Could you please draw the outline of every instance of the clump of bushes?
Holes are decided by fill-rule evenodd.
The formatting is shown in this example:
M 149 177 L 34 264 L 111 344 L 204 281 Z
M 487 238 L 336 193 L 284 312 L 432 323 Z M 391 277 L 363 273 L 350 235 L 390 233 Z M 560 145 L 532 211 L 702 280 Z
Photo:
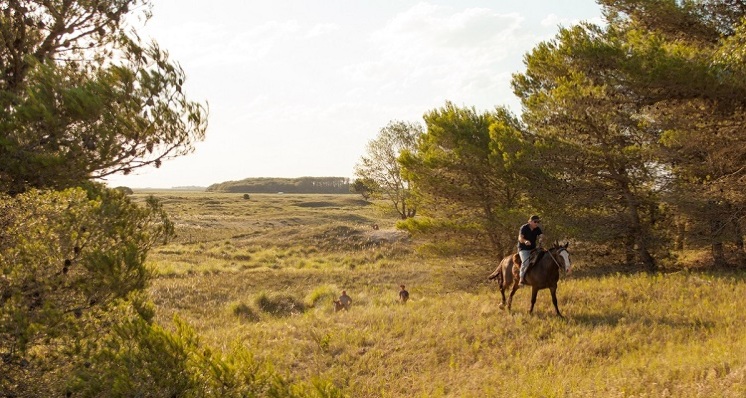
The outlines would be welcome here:
M 126 396 L 191 397 L 261 397 L 268 396 L 282 398 L 318 397 L 319 388 L 326 392 L 328 396 L 339 396 L 339 392 L 329 381 L 322 379 L 308 383 L 290 381 L 273 369 L 271 363 L 255 359 L 254 354 L 240 344 L 235 344 L 226 352 L 218 351 L 203 343 L 193 329 L 178 318 L 173 319 L 177 330 L 171 331 L 136 316 L 125 320 L 116 326 L 113 333 L 103 336 L 101 344 L 93 345 L 94 350 L 90 354 L 93 365 L 76 367 L 65 394 L 76 396 Z
M 305 304 L 301 301 L 290 295 L 278 293 L 270 294 L 261 291 L 254 300 L 258 309 L 274 316 L 285 316 L 303 313 L 306 309 Z
M 255 321 L 259 320 L 259 316 L 252 307 L 242 302 L 237 302 L 229 305 L 229 312 L 234 316 L 240 319 L 251 321 Z
M 134 194 L 134 192 L 131 188 L 124 186 L 119 186 L 115 188 L 114 189 L 121 192 L 125 195 L 130 195 Z

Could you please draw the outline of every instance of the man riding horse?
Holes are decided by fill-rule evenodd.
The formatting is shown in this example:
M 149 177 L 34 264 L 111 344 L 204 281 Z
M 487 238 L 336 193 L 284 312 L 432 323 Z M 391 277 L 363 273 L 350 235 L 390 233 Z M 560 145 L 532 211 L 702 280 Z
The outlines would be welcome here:
M 569 243 L 561 245 L 557 242 L 547 250 L 539 250 L 543 236 L 542 230 L 538 225 L 541 221 L 539 215 L 532 215 L 526 224 L 521 226 L 518 237 L 518 253 L 509 254 L 501 260 L 497 268 L 487 279 L 496 279 L 499 283 L 502 300 L 501 308 L 506 306 L 510 310 L 513 296 L 521 286 L 530 285 L 532 289 L 530 314 L 533 310 L 538 291 L 544 289 L 549 289 L 552 297 L 552 302 L 558 316 L 563 317 L 558 307 L 556 294 L 557 284 L 560 278 L 560 271 L 570 273 L 572 267 L 569 253 L 567 249 Z M 505 289 L 511 288 L 510 297 L 506 300 Z
M 539 225 L 541 221 L 539 215 L 532 215 L 526 224 L 522 225 L 519 231 L 518 240 L 518 250 L 521 261 L 519 286 L 523 286 L 526 284 L 525 275 L 529 265 L 532 251 L 538 247 L 537 242 L 540 246 L 543 237 L 543 233 Z

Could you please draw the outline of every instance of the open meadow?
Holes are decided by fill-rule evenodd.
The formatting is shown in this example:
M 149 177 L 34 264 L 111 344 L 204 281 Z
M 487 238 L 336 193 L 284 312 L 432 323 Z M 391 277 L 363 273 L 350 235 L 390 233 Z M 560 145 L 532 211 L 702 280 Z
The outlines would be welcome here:
M 496 283 L 486 280 L 499 260 L 467 257 L 438 257 L 417 252 L 418 243 L 394 228 L 397 218 L 386 210 L 385 204 L 370 204 L 353 195 L 308 195 L 252 194 L 249 200 L 238 194 L 168 191 L 138 192 L 132 197 L 138 201 L 151 194 L 161 199 L 176 226 L 177 236 L 173 241 L 152 251 L 148 260 L 156 275 L 150 288 L 158 322 L 169 327 L 177 316 L 195 328 L 204 342 L 218 350 L 229 350 L 235 343 L 249 348 L 257 359 L 270 361 L 276 370 L 294 380 L 326 379 L 350 397 L 746 397 L 746 275 L 741 271 L 713 271 L 671 270 L 657 274 L 605 269 L 570 246 L 575 270 L 570 276 L 563 275 L 558 288 L 559 307 L 566 319 L 556 317 L 548 290 L 540 290 L 534 314 L 529 316 L 530 288 L 517 291 L 511 312 L 499 308 L 500 294 Z M 333 300 L 345 289 L 353 300 L 350 311 L 334 312 Z M 405 284 L 412 297 L 405 306 L 396 302 L 400 284 Z

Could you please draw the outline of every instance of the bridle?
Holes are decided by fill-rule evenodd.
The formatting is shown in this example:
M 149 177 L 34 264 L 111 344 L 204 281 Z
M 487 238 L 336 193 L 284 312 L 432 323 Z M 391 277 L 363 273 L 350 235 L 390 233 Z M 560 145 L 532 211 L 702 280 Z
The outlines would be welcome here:
M 558 268 L 563 270 L 567 272 L 567 271 L 566 267 L 562 267 L 553 255 L 551 250 L 550 248 L 547 252 L 554 262 L 558 267 Z M 557 250 L 558 252 L 564 250 L 566 251 L 567 250 L 563 247 L 558 247 Z

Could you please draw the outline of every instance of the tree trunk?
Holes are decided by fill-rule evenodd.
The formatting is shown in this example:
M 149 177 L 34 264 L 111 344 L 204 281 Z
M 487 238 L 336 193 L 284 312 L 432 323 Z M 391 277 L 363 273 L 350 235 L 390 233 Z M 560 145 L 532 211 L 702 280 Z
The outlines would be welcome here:
M 642 246 L 638 251 L 640 258 L 642 262 L 650 272 L 654 272 L 658 270 L 657 265 L 654 259 L 647 249 L 647 246 Z
M 397 211 L 399 215 L 402 220 L 406 220 L 407 218 L 407 214 L 406 212 L 407 210 L 405 201 L 402 200 L 400 204 L 395 203 Z
M 675 242 L 674 244 L 675 250 L 684 250 L 685 246 L 686 229 L 687 221 L 681 217 L 677 217 L 676 227 Z
M 625 263 L 628 265 L 633 265 L 635 261 L 635 249 L 634 236 L 630 234 L 624 237 Z
M 715 266 L 722 266 L 726 265 L 723 246 L 722 242 L 714 242 L 712 245 L 712 250 L 713 262 Z
M 648 249 L 647 235 L 645 232 L 640 218 L 638 206 L 633 196 L 630 192 L 626 193 L 627 198 L 630 226 L 630 231 L 631 239 L 634 241 L 635 253 L 638 258 L 650 272 L 657 271 L 657 266 L 653 258 Z
M 746 267 L 746 250 L 744 246 L 744 234 L 738 219 L 733 221 L 735 233 L 736 254 L 739 266 Z
M 711 235 L 712 243 L 711 247 L 713 259 L 714 266 L 722 266 L 726 265 L 723 244 L 719 239 L 722 231 L 722 222 L 716 219 L 711 221 Z

